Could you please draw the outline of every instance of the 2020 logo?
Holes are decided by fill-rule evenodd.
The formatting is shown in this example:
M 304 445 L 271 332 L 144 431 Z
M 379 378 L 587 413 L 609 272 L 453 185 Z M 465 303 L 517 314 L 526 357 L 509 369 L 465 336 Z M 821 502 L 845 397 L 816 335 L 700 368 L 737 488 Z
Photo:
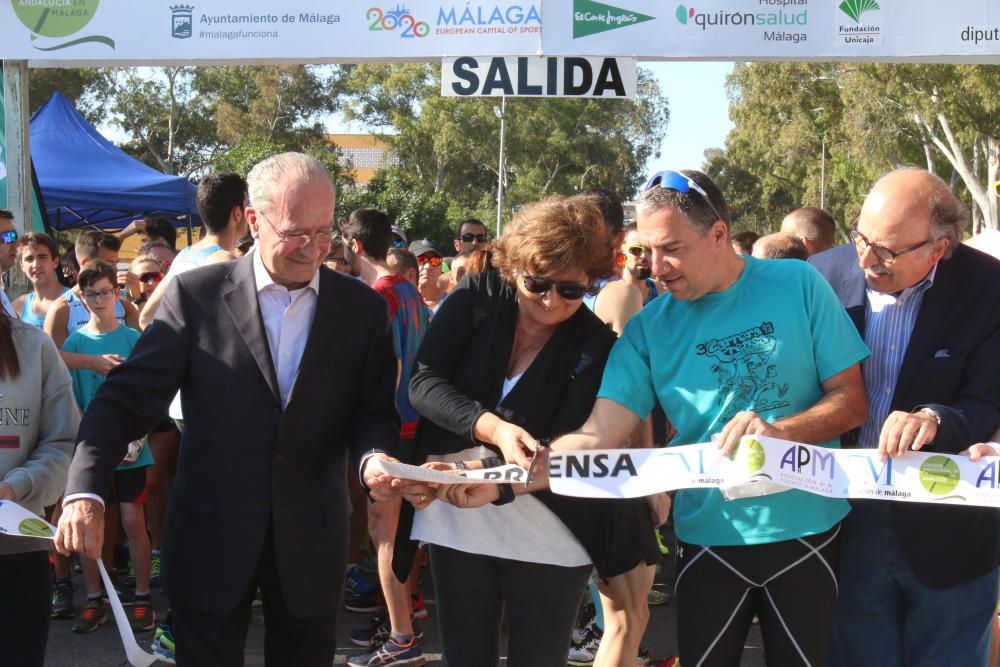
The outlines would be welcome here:
M 424 21 L 418 21 L 409 10 L 402 5 L 397 5 L 396 8 L 386 11 L 377 6 L 369 8 L 366 14 L 366 19 L 370 22 L 368 31 L 391 31 L 400 30 L 399 37 L 404 38 L 424 38 L 430 33 L 430 25 Z

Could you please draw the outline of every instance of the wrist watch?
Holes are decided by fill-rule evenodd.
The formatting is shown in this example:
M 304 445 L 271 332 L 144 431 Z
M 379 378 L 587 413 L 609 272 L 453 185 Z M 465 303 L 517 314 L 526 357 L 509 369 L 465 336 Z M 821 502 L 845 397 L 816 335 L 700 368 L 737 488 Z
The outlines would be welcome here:
M 925 407 L 918 410 L 918 412 L 926 414 L 933 418 L 936 422 L 939 427 L 942 422 L 941 416 L 937 411 L 929 407 Z

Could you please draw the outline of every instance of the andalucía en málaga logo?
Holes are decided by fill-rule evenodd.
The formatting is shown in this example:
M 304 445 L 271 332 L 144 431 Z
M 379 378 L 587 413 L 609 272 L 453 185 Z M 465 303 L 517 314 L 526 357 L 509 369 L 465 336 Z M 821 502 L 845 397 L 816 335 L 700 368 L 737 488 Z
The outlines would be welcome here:
M 31 34 L 32 46 L 39 51 L 53 51 L 89 43 L 100 43 L 115 49 L 115 40 L 103 35 L 87 35 L 53 43 L 52 41 L 72 36 L 84 29 L 90 22 L 97 11 L 100 0 L 11 0 L 14 13 Z

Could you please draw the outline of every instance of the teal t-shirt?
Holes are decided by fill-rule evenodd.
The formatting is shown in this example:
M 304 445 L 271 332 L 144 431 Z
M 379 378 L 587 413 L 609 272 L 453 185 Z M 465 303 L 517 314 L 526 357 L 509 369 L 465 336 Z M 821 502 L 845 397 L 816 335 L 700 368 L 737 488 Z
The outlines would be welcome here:
M 85 328 L 80 328 L 69 335 L 63 346 L 64 351 L 90 355 L 117 354 L 127 359 L 140 335 L 139 332 L 121 325 L 113 331 L 103 334 L 92 333 Z M 81 411 L 85 411 L 105 378 L 101 375 L 89 369 L 70 369 L 74 394 Z M 125 470 L 153 465 L 154 461 L 149 445 L 143 447 L 137 460 L 131 464 L 118 466 L 117 470 Z
M 738 411 L 753 410 L 770 422 L 802 412 L 823 397 L 822 382 L 868 357 L 869 351 L 829 285 L 813 267 L 799 260 L 760 260 L 745 256 L 746 266 L 731 288 L 690 301 L 677 300 L 667 292 L 630 319 L 608 360 L 598 396 L 614 401 L 645 417 L 658 399 L 678 433 L 672 445 L 708 442 Z M 718 489 L 683 489 L 675 496 L 674 515 L 677 536 L 683 541 L 708 546 L 770 543 L 825 532 L 849 512 L 848 501 L 792 490 L 768 496 L 726 501 Z M 839 448 L 838 438 L 817 445 Z

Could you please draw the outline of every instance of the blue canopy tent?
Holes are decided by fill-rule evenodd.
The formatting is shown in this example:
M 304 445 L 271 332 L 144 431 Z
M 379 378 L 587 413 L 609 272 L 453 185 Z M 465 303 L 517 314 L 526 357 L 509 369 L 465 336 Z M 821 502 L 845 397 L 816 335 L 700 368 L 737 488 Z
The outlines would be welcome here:
M 201 226 L 196 204 L 196 186 L 185 178 L 163 174 L 133 158 L 106 139 L 81 116 L 65 96 L 57 91 L 34 115 L 30 122 L 30 150 L 51 227 L 58 230 L 87 226 L 111 229 L 123 228 L 133 219 L 145 215 L 163 215 L 179 227 Z

